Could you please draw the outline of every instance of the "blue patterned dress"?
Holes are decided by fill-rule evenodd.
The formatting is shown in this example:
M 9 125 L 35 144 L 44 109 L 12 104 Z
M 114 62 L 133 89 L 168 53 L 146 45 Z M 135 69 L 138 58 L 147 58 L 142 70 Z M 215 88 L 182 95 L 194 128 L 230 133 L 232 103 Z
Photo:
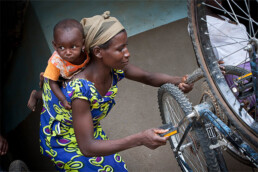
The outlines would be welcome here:
M 81 152 L 75 137 L 74 129 L 72 125 L 72 110 L 66 110 L 51 90 L 48 80 L 45 78 L 43 89 L 43 99 L 44 103 L 40 119 L 40 150 L 43 155 L 50 157 L 55 164 L 58 171 L 92 171 L 107 172 L 118 171 L 120 172 L 127 171 L 126 165 L 119 154 L 115 154 L 107 156 L 93 157 L 85 157 Z M 114 98 L 117 92 L 117 84 L 124 76 L 124 72 L 121 70 L 116 70 L 112 70 L 113 82 L 111 87 L 105 96 L 103 98 L 96 89 L 93 83 L 85 79 L 76 79 L 67 83 L 66 88 L 61 89 L 69 102 L 76 98 L 84 99 L 90 102 L 91 111 L 94 127 L 94 137 L 98 140 L 106 140 L 108 139 L 100 124 L 100 120 L 107 116 L 107 115 L 115 103 Z

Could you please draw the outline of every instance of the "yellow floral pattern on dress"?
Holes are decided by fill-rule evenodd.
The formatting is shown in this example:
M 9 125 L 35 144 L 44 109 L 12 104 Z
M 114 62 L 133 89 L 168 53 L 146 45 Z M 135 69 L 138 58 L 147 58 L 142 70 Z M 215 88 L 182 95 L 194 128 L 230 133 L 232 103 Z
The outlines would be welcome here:
M 72 122 L 72 110 L 66 110 L 53 93 L 49 85 L 49 81 L 45 78 L 43 89 L 43 107 L 41 115 L 40 134 L 40 149 L 43 154 L 51 158 L 51 159 L 55 164 L 58 171 L 127 171 L 126 166 L 124 162 L 119 154 L 115 154 L 107 156 L 95 157 L 85 157 L 80 150 L 77 143 Z M 111 87 L 108 91 L 105 96 L 101 96 L 95 87 L 93 83 L 85 79 L 76 79 L 71 81 L 66 84 L 66 88 L 62 88 L 62 90 L 67 99 L 70 104 L 72 100 L 77 98 L 86 100 L 90 102 L 91 111 L 94 128 L 94 138 L 98 140 L 108 140 L 108 138 L 101 127 L 100 122 L 103 118 L 105 118 L 115 103 L 114 99 L 118 90 L 117 86 L 117 82 L 121 80 L 124 76 L 123 70 L 112 70 L 113 82 Z

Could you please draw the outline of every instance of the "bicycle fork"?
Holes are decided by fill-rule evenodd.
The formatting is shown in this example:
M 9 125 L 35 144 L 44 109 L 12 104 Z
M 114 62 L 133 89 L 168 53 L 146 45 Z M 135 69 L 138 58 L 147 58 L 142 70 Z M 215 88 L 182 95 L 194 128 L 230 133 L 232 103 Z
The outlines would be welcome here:
M 190 121 L 186 128 L 184 133 L 179 143 L 175 149 L 173 150 L 175 154 L 177 159 L 179 159 L 183 166 L 189 171 L 191 171 L 191 170 L 184 160 L 180 157 L 180 155 L 184 148 L 190 146 L 188 145 L 182 145 L 187 136 L 189 132 L 192 128 L 195 122 L 202 118 L 203 119 L 209 122 L 208 124 L 207 122 L 205 127 L 207 132 L 208 137 L 210 138 L 212 143 L 212 144 L 209 149 L 219 149 L 221 145 L 222 146 L 226 146 L 227 145 L 226 141 L 217 140 L 217 136 L 214 130 L 215 126 L 221 134 L 225 136 L 226 140 L 227 140 L 238 150 L 243 154 L 257 167 L 258 167 L 258 153 L 255 152 L 247 143 L 243 141 L 241 137 L 235 133 L 224 123 L 212 112 L 214 110 L 212 105 L 206 102 L 203 103 L 195 106 L 193 111 L 180 121 L 176 127 L 179 128 L 186 120 Z M 227 169 L 226 164 L 219 162 L 220 164 L 221 170 L 226 171 L 227 171 Z M 214 139 L 215 139 L 215 143 L 214 141 L 211 140 Z

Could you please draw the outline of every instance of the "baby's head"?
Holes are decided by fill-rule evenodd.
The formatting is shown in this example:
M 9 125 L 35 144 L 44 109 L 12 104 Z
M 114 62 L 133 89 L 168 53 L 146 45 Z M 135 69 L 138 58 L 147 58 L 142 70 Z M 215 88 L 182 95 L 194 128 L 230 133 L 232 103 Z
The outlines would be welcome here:
M 53 33 L 54 40 L 52 42 L 55 49 L 61 58 L 73 64 L 76 64 L 81 62 L 80 58 L 79 58 L 81 54 L 84 50 L 84 33 L 82 25 L 76 20 L 74 19 L 66 19 L 57 23 L 54 28 Z

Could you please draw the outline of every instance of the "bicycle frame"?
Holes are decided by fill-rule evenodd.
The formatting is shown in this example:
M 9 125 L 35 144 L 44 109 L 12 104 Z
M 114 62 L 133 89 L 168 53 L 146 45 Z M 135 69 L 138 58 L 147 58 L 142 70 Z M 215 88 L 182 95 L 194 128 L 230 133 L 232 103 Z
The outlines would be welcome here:
M 255 106 L 255 119 L 257 122 L 258 118 L 257 120 L 258 110 L 258 87 L 257 89 L 258 83 L 258 70 L 256 58 L 257 53 L 256 53 L 258 50 L 258 40 L 256 39 L 252 39 L 254 40 L 251 40 L 249 45 L 250 45 L 248 49 L 247 50 L 249 51 L 250 63 L 252 75 L 254 91 L 256 103 Z
M 188 133 L 191 129 L 196 121 L 198 121 L 203 118 L 212 123 L 219 131 L 222 135 L 224 135 L 227 140 L 238 150 L 242 153 L 252 162 L 254 166 L 258 167 L 258 153 L 253 150 L 248 144 L 243 141 L 241 137 L 236 134 L 224 123 L 211 111 L 212 107 L 209 103 L 205 102 L 204 103 L 197 105 L 194 107 L 194 111 L 188 115 L 179 122 L 178 126 L 182 125 L 186 120 L 189 120 L 189 123 L 179 143 L 175 149 L 174 148 L 174 152 L 176 156 L 176 158 L 180 160 L 182 166 L 183 165 L 189 172 L 189 166 L 180 157 L 180 153 L 185 146 L 186 145 L 182 145 L 182 144 L 186 137 Z M 209 137 L 211 138 L 216 136 L 217 135 L 211 132 L 207 132 Z

